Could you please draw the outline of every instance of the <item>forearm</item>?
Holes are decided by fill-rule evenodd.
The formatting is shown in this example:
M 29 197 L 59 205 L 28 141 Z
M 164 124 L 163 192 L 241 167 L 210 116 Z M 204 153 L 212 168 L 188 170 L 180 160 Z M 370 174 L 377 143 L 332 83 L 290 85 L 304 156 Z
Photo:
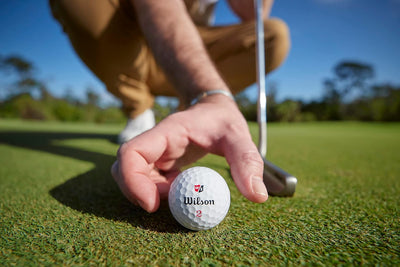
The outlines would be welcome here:
M 254 0 L 227 0 L 231 8 L 238 17 L 243 21 L 249 21 L 255 19 L 254 2 Z M 269 17 L 272 7 L 274 1 L 272 0 L 263 0 L 263 10 L 262 15 L 263 13 L 263 18 L 266 19 Z
M 156 59 L 178 91 L 183 97 L 186 103 L 203 91 L 214 89 L 221 89 L 228 90 L 227 86 L 218 73 L 208 55 L 200 37 L 194 25 L 186 11 L 183 1 L 179 0 L 162 1 L 158 0 L 132 0 L 143 32 Z

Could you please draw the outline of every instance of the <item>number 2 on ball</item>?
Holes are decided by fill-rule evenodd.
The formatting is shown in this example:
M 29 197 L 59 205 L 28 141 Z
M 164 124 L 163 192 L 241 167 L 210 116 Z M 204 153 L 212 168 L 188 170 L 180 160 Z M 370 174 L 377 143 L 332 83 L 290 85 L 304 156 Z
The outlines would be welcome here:
M 200 210 L 196 210 L 196 217 L 202 217 L 202 211 Z

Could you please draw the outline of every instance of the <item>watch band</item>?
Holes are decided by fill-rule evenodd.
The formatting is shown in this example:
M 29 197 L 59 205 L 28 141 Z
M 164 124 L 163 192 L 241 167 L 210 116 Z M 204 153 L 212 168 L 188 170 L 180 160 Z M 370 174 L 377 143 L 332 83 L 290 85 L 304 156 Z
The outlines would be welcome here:
M 229 92 L 225 90 L 221 90 L 217 89 L 219 90 L 214 90 L 206 91 L 200 94 L 194 99 L 190 102 L 191 107 L 193 105 L 194 105 L 204 98 L 209 96 L 217 94 L 221 94 L 231 98 L 233 101 L 234 99 L 233 95 Z

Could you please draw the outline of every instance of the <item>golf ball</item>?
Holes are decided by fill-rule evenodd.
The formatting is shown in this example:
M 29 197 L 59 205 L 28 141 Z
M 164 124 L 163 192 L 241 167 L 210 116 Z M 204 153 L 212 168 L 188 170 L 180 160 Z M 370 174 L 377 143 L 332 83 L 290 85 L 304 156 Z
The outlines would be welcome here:
M 206 230 L 214 227 L 220 223 L 225 217 L 230 207 L 230 191 L 223 177 L 213 170 L 205 167 L 194 167 L 184 171 L 178 175 L 171 185 L 168 200 L 171 212 L 175 219 L 183 226 L 189 229 L 197 231 L 202 230 Z

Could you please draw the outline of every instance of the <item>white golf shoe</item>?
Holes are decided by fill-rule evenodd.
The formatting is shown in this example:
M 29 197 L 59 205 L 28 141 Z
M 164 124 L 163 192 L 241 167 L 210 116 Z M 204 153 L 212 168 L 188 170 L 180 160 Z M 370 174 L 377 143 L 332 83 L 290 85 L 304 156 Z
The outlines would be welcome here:
M 118 137 L 118 144 L 122 144 L 128 141 L 138 135 L 154 127 L 155 125 L 155 117 L 153 112 L 151 109 L 147 109 L 144 113 L 141 114 L 137 117 L 133 119 L 128 119 L 127 125 L 126 126 L 121 132 Z

